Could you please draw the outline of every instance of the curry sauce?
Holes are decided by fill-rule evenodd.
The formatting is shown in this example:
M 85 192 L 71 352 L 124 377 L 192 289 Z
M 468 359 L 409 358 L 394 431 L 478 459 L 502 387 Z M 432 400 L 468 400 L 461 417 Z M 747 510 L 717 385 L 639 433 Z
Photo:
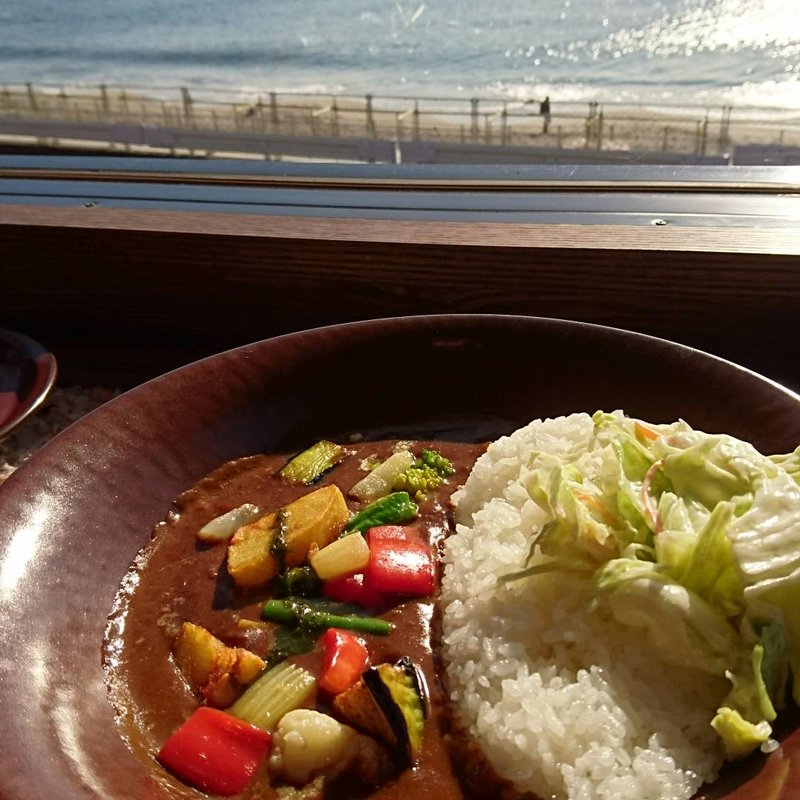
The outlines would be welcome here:
M 287 461 L 286 454 L 249 456 L 223 465 L 179 497 L 164 522 L 160 523 L 124 580 L 113 609 L 103 650 L 111 700 L 116 706 L 123 738 L 149 769 L 149 781 L 170 797 L 199 797 L 202 793 L 181 783 L 158 763 L 156 756 L 164 742 L 197 709 L 199 701 L 176 666 L 171 650 L 184 621 L 202 626 L 227 645 L 244 648 L 266 659 L 274 643 L 278 626 L 261 621 L 260 609 L 270 596 L 270 585 L 243 589 L 236 586 L 226 568 L 226 546 L 199 543 L 195 535 L 210 520 L 242 504 L 251 502 L 266 512 L 278 510 L 310 491 L 309 487 L 288 482 L 278 474 Z M 371 797 L 391 800 L 434 796 L 439 800 L 484 796 L 488 786 L 501 795 L 506 785 L 491 774 L 465 737 L 453 731 L 436 647 L 438 624 L 436 595 L 396 602 L 379 615 L 395 625 L 389 636 L 364 635 L 372 665 L 408 657 L 421 670 L 427 687 L 429 711 L 415 764 L 394 774 L 378 787 L 360 785 L 343 776 L 325 789 L 325 797 Z M 438 554 L 452 526 L 450 495 L 466 478 L 484 445 L 434 441 L 412 443 L 415 451 L 422 447 L 434 449 L 452 463 L 455 472 L 440 486 L 419 499 L 419 516 L 412 522 Z M 346 445 L 347 457 L 315 483 L 314 489 L 335 483 L 343 492 L 351 513 L 364 506 L 347 493 L 366 473 L 367 465 L 386 459 L 399 444 L 394 440 Z M 249 799 L 278 797 L 265 762 L 240 797 Z M 289 659 L 317 675 L 321 669 L 322 655 L 318 647 Z

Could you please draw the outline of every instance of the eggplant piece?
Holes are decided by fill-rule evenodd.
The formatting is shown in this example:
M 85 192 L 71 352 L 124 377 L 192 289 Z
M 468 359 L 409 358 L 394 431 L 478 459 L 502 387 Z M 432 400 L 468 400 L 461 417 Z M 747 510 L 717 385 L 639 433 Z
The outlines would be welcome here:
M 428 713 L 428 699 L 427 688 L 421 671 L 409 658 L 405 657 L 394 664 L 384 663 L 366 670 L 356 684 L 336 697 L 333 702 L 334 709 L 341 718 L 355 727 L 373 736 L 386 745 L 400 768 L 411 767 L 420 750 L 425 723 Z

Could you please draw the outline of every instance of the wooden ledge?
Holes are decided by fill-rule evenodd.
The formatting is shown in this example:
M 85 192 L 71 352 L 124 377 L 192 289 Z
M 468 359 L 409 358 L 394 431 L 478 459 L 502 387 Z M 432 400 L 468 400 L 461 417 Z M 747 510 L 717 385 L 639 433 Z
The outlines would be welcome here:
M 49 206 L 3 205 L 0 209 L 0 226 L 20 226 L 67 229 L 98 229 L 123 233 L 134 232 L 298 240 L 476 247 L 588 250 L 702 252 L 776 255 L 800 255 L 800 227 L 780 228 L 699 226 L 661 225 L 596 225 L 431 221 L 386 220 L 252 215 L 214 212 L 129 210 L 93 207 L 63 208 Z

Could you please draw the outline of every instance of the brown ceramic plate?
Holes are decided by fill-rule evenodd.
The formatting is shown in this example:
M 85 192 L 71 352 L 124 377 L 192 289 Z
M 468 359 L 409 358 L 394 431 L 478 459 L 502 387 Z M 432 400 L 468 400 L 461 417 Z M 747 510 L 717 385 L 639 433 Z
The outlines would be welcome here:
M 42 404 L 55 383 L 57 369 L 55 357 L 42 346 L 29 337 L 0 328 L 0 440 L 9 434 Z
M 700 429 L 726 432 L 751 441 L 765 453 L 790 451 L 800 440 L 800 397 L 774 383 L 724 361 L 678 345 L 617 330 L 561 321 L 517 317 L 449 316 L 370 321 L 298 333 L 240 348 L 190 365 L 126 393 L 68 429 L 17 471 L 0 489 L 0 793 L 4 800 L 71 800 L 89 798 L 150 800 L 171 796 L 148 778 L 148 765 L 137 760 L 118 736 L 101 669 L 101 645 L 106 619 L 122 576 L 176 496 L 222 462 L 242 455 L 290 447 L 346 431 L 449 436 L 495 436 L 539 416 L 553 416 L 580 410 L 617 409 L 657 422 L 683 418 Z M 783 746 L 768 757 L 758 755 L 727 772 L 709 797 L 793 799 L 800 796 L 800 734 L 795 716 L 778 730 Z

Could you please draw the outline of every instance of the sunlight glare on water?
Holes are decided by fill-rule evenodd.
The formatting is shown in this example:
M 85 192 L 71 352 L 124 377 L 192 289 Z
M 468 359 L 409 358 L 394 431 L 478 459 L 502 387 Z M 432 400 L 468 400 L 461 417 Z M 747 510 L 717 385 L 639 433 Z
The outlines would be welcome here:
M 687 2 L 685 11 L 676 15 L 670 15 L 639 31 L 622 31 L 617 38 L 620 42 L 628 38 L 638 46 L 643 45 L 654 55 L 690 55 L 699 50 L 712 50 L 723 48 L 731 50 L 781 48 L 783 57 L 800 55 L 800 7 L 795 0 L 712 0 L 699 3 Z

